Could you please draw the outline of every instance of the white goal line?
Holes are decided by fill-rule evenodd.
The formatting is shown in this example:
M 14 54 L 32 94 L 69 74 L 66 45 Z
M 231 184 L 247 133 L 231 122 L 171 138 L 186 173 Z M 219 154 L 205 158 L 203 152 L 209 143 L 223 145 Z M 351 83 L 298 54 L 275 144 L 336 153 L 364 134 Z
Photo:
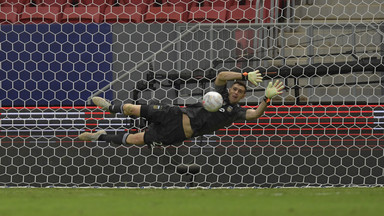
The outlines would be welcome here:
M 3 112 L 5 113 L 0 113 L 0 116 L 17 116 L 34 115 L 40 115 L 44 116 L 49 115 L 93 115 L 97 114 L 102 115 L 104 114 L 109 115 L 108 113 L 96 112 L 15 112 L 11 113 Z M 125 118 L 129 118 L 131 117 L 127 117 Z
M 84 129 L 53 129 L 55 130 L 49 129 L 42 130 L 40 129 L 27 129 L 15 130 L 11 129 L 13 130 L 0 130 L 0 132 L 56 132 L 83 132 L 86 130 Z M 130 129 L 104 129 L 102 130 L 114 132 L 124 131 L 128 131 Z M 28 137 L 56 137 L 56 135 L 39 136 L 32 135 Z
M 19 118 L 0 118 L 2 120 L 21 120 L 55 120 L 61 120 L 59 121 L 68 120 L 66 121 L 71 120 L 121 120 L 123 121 L 133 119 L 131 118 L 95 118 L 89 117 L 91 118 L 86 117 L 80 118 L 23 118 L 17 117 Z

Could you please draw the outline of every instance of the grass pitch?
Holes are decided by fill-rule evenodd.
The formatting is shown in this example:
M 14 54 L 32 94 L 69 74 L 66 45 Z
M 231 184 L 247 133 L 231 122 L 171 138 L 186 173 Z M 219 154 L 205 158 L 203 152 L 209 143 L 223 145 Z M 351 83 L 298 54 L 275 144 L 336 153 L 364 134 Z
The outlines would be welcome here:
M 180 216 L 231 215 L 236 216 L 253 215 L 279 215 L 311 216 L 318 215 L 324 216 L 337 215 L 383 215 L 384 209 L 384 188 L 290 188 L 268 189 L 160 189 L 78 189 L 70 188 L 66 189 L 44 188 L 1 188 L 0 193 L 0 216 L 37 215 L 41 216 L 48 215 L 62 216 L 85 215 L 105 215 L 110 216 L 119 215 L 142 216 L 155 215 Z

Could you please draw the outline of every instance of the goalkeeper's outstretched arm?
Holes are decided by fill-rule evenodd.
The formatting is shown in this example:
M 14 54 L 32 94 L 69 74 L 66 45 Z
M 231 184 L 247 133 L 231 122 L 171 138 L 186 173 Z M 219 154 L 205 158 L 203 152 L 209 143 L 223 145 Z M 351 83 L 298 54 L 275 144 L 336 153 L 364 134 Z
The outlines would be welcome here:
M 258 118 L 263 115 L 270 102 L 271 99 L 275 96 L 282 93 L 282 91 L 284 88 L 284 84 L 278 80 L 276 80 L 275 83 L 269 82 L 268 86 L 265 92 L 265 97 L 262 103 L 260 104 L 256 110 L 252 109 L 248 109 L 246 113 L 246 120 L 253 120 Z
M 226 71 L 220 72 L 216 78 L 215 83 L 216 86 L 222 86 L 226 85 L 227 81 L 234 80 L 247 80 L 254 84 L 256 86 L 262 81 L 262 77 L 260 72 L 257 70 L 252 72 L 246 73 L 241 73 L 229 71 Z

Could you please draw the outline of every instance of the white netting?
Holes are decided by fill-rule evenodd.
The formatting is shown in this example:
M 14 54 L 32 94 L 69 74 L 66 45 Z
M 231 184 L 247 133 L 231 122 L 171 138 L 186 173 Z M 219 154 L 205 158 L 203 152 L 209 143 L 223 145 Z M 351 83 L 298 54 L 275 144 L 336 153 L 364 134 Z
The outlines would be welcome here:
M 383 69 L 384 3 L 380 0 L 337 0 L 295 1 L 291 0 L 245 1 L 181 1 L 125 0 L 115 1 L 81 0 L 77 1 L 63 0 L 0 0 L 0 138 L 0 186 L 126 186 L 130 187 L 151 186 L 234 186 L 238 187 L 255 186 L 345 185 L 353 184 L 366 185 L 383 184 L 384 153 L 383 146 Z M 180 145 L 150 150 L 141 146 L 114 147 L 102 142 L 82 142 L 76 138 L 80 132 L 106 129 L 108 133 L 136 132 L 145 129 L 145 120 L 109 115 L 89 103 L 89 97 L 96 95 L 105 97 L 115 103 L 128 102 L 137 104 L 160 103 L 184 106 L 200 100 L 203 94 L 210 89 L 218 72 L 226 70 L 248 72 L 258 68 L 263 74 L 265 80 L 258 88 L 250 88 L 241 105 L 255 107 L 262 100 L 267 83 L 273 79 L 282 79 L 287 87 L 282 95 L 273 99 L 272 105 L 263 116 L 256 121 L 238 122 L 215 133 L 189 140 Z M 199 169 L 197 174 L 179 174 L 177 168 L 181 164 L 197 164 Z

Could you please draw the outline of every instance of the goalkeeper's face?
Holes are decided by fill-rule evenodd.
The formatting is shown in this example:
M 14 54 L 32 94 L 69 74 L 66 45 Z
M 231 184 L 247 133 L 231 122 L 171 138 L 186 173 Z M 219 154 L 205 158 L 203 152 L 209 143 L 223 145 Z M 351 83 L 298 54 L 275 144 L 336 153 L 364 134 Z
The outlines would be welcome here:
M 239 101 L 245 97 L 246 93 L 246 89 L 242 86 L 238 84 L 234 84 L 230 89 L 229 87 L 229 100 L 231 104 L 235 104 L 239 102 Z

